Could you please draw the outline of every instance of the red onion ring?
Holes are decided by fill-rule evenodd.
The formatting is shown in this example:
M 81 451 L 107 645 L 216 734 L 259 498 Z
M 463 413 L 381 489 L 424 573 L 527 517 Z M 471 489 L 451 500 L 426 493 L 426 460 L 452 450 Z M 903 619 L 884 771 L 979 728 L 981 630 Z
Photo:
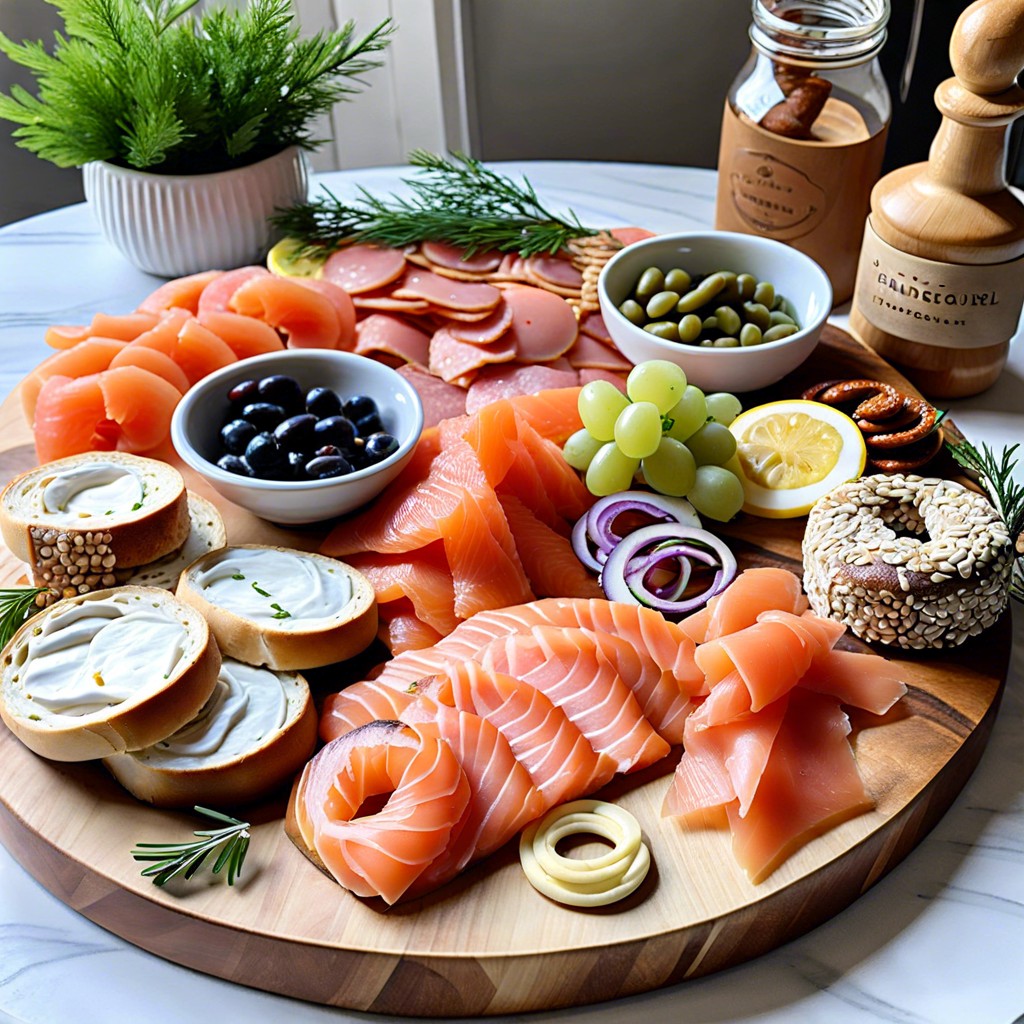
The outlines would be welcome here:
M 667 614 L 687 614 L 704 606 L 710 598 L 725 589 L 736 575 L 737 567 L 735 556 L 723 542 L 707 531 L 677 523 L 666 523 L 640 528 L 623 539 L 608 556 L 601 572 L 600 582 L 609 600 L 645 605 Z M 702 593 L 686 599 L 666 599 L 644 584 L 645 571 L 632 579 L 632 586 L 627 580 L 636 558 L 649 569 L 658 562 L 691 557 L 678 551 L 680 546 L 664 543 L 678 539 L 689 542 L 702 551 L 712 553 L 717 559 L 702 555 L 699 560 L 718 567 L 712 584 Z M 662 552 L 660 559 L 657 552 L 660 544 Z

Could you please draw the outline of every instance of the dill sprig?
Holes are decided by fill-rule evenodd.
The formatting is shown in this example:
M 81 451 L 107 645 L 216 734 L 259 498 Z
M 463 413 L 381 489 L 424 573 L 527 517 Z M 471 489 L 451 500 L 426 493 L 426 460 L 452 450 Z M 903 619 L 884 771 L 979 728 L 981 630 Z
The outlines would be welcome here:
M 253 0 L 236 8 L 213 8 L 198 16 L 189 13 L 198 0 L 51 0 L 63 20 L 65 34 L 57 33 L 51 52 L 40 42 L 15 43 L 0 32 L 0 52 L 32 72 L 38 87 L 37 96 L 15 84 L 8 95 L 0 94 L 0 117 L 21 125 L 14 132 L 19 145 L 60 166 L 78 166 L 97 159 L 160 173 L 201 173 L 221 170 L 262 159 L 291 144 L 312 148 L 322 143 L 310 135 L 313 119 L 364 86 L 362 76 L 382 64 L 375 56 L 387 47 L 394 27 L 387 18 L 358 41 L 351 20 L 336 31 L 300 38 L 289 0 Z
M 967 441 L 958 442 L 946 442 L 951 454 L 958 464 L 979 476 L 982 485 L 1005 522 L 1012 542 L 1016 544 L 1024 531 L 1024 486 L 1012 477 L 1018 461 L 1013 457 L 1020 444 L 1003 448 L 998 457 L 987 444 L 982 443 L 980 451 Z M 1010 595 L 1017 600 L 1024 601 L 1024 572 L 1018 555 L 1011 578 Z
M 47 588 L 28 587 L 22 588 L 0 589 L 0 649 L 6 645 L 24 622 L 40 610 L 35 601 L 36 596 Z
M 481 162 L 461 152 L 445 157 L 417 149 L 410 154 L 409 163 L 421 173 L 404 181 L 413 194 L 405 196 L 376 197 L 362 188 L 355 199 L 345 203 L 328 191 L 326 197 L 279 212 L 271 219 L 279 229 L 302 244 L 299 255 L 315 258 L 354 240 L 399 247 L 424 241 L 446 242 L 463 250 L 468 255 L 485 250 L 516 252 L 523 256 L 559 252 L 571 239 L 599 232 L 582 224 L 571 210 L 560 216 L 544 206 L 527 178 L 515 181 L 484 166 Z
M 193 831 L 198 841 L 173 844 L 157 843 L 138 843 L 130 855 L 138 861 L 156 862 L 141 871 L 143 877 L 151 877 L 155 885 L 162 886 L 179 874 L 186 880 L 193 876 L 212 853 L 221 848 L 211 868 L 214 875 L 227 868 L 227 884 L 232 885 L 240 874 L 250 840 L 250 824 L 213 810 L 196 805 L 195 812 L 225 824 L 224 828 Z

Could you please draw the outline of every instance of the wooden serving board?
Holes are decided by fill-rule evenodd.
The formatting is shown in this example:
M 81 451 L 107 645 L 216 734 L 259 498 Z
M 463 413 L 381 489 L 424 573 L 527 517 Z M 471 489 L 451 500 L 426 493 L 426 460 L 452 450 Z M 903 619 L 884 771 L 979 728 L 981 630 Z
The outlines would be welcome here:
M 900 657 L 910 692 L 884 720 L 863 713 L 852 718 L 856 756 L 878 808 L 815 838 L 758 887 L 750 884 L 731 856 L 728 833 L 688 833 L 659 815 L 675 756 L 636 777 L 620 778 L 602 792 L 637 815 L 654 859 L 650 876 L 631 898 L 599 911 L 565 908 L 534 892 L 519 867 L 515 842 L 428 897 L 391 908 L 353 897 L 315 869 L 282 832 L 283 795 L 246 812 L 254 826 L 243 878 L 234 888 L 202 878 L 163 891 L 144 878 L 129 852 L 137 841 L 181 841 L 206 824 L 191 814 L 155 810 L 130 798 L 98 765 L 57 764 L 37 758 L 0 726 L 0 838 L 22 865 L 57 897 L 95 922 L 163 958 L 239 983 L 320 1003 L 387 1014 L 455 1016 L 509 1013 L 577 1005 L 638 993 L 716 971 L 768 951 L 838 913 L 907 855 L 943 814 L 974 769 L 991 731 L 1007 671 L 1011 640 L 1008 612 L 994 629 L 955 651 Z M 771 397 L 794 397 L 805 384 L 835 377 L 868 377 L 908 386 L 893 370 L 843 332 L 827 327 L 821 345 L 805 368 L 773 389 Z M 728 530 L 743 566 L 774 563 L 798 571 L 803 520 L 745 520 Z M 35 461 L 16 395 L 0 408 L 0 475 L 5 479 Z M 219 499 L 231 541 L 317 546 L 321 533 L 279 531 Z M 320 697 L 357 674 L 348 666 L 309 674 Z M 23 569 L 6 553 L 0 559 L 0 584 L 11 585 Z M 214 498 L 191 477 L 189 483 Z

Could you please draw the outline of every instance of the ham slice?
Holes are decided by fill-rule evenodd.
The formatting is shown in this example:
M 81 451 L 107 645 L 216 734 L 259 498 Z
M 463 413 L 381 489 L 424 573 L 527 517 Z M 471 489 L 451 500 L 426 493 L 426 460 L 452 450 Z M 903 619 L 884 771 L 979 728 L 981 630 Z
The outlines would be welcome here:
M 379 313 L 375 313 L 360 321 L 356 329 L 357 338 L 354 352 L 364 355 L 382 353 L 396 357 L 402 361 L 424 367 L 428 365 L 430 338 L 428 334 L 395 317 Z
M 427 314 L 431 308 L 430 303 L 424 300 L 417 300 L 396 298 L 385 289 L 372 292 L 353 296 L 353 303 L 358 313 L 368 311 L 376 311 L 402 313 L 413 315 Z
M 553 256 L 539 255 L 534 255 L 526 258 L 524 269 L 527 276 L 531 279 L 543 282 L 569 292 L 579 292 L 583 283 L 582 274 L 569 260 Z
M 512 323 L 512 308 L 506 301 L 501 301 L 496 309 L 480 320 L 473 322 L 452 322 L 449 327 L 451 334 L 458 340 L 469 344 L 488 345 L 496 341 L 505 333 Z
M 576 316 L 568 304 L 558 296 L 538 288 L 515 286 L 504 290 L 505 301 L 512 307 L 512 323 L 505 337 L 512 339 L 517 347 L 519 361 L 525 363 L 541 363 L 550 361 L 566 353 L 576 340 L 578 332 Z
M 482 368 L 466 394 L 466 411 L 471 414 L 492 403 L 501 399 L 533 394 L 543 390 L 577 386 L 578 380 L 575 370 L 556 369 L 544 364 L 526 366 L 494 366 Z
M 572 366 L 579 369 L 597 369 L 626 372 L 632 368 L 632 364 L 618 352 L 590 336 L 581 332 L 572 346 L 565 355 Z
M 485 283 L 465 282 L 443 277 L 426 270 L 414 269 L 407 270 L 399 285 L 392 293 L 393 298 L 423 300 L 434 306 L 470 312 L 495 309 L 501 298 L 501 293 L 497 288 Z
M 580 332 L 601 342 L 606 345 L 614 347 L 614 343 L 600 312 L 590 311 L 583 316 L 579 325 Z
M 321 278 L 340 286 L 351 295 L 362 294 L 380 289 L 401 277 L 407 265 L 403 250 L 366 244 L 352 244 L 330 254 L 323 267 Z
M 467 344 L 454 337 L 448 328 L 439 328 L 431 339 L 429 349 L 429 370 L 449 383 L 460 379 L 486 365 L 493 363 L 509 362 L 517 357 L 517 346 L 509 331 L 496 342 L 488 346 Z
M 398 367 L 398 372 L 414 386 L 423 404 L 425 428 L 435 426 L 443 420 L 465 414 L 467 397 L 466 390 L 446 382 L 428 371 L 413 364 Z
M 421 244 L 420 251 L 424 257 L 432 263 L 445 269 L 474 274 L 483 274 L 497 270 L 501 263 L 503 254 L 495 250 L 477 252 L 467 257 L 461 248 L 441 242 L 428 241 Z

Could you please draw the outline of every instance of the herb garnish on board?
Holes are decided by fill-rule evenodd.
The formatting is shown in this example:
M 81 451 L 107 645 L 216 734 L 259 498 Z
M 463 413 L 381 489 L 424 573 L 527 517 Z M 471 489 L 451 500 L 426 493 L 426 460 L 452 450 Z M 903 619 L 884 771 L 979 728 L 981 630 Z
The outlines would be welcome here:
M 222 823 L 225 827 L 193 831 L 198 841 L 181 843 L 137 843 L 131 854 L 137 861 L 155 862 L 142 870 L 143 877 L 151 877 L 155 885 L 162 886 L 180 874 L 185 880 L 192 878 L 210 855 L 220 849 L 211 869 L 214 875 L 227 868 L 226 881 L 231 886 L 240 874 L 250 840 L 249 823 L 207 808 L 195 805 L 195 812 Z
M 37 595 L 44 592 L 47 588 L 26 587 L 24 588 L 0 589 L 0 649 L 6 645 L 24 622 L 41 609 L 36 602 Z
M 488 168 L 474 158 L 456 152 L 447 158 L 417 149 L 410 154 L 409 163 L 422 173 L 405 181 L 413 195 L 381 199 L 361 189 L 358 197 L 346 203 L 327 191 L 327 197 L 289 208 L 271 219 L 278 228 L 301 243 L 298 255 L 317 258 L 350 242 L 361 241 L 397 247 L 424 241 L 445 242 L 464 250 L 468 256 L 485 249 L 519 253 L 522 257 L 544 253 L 555 254 L 572 239 L 600 233 L 600 229 L 583 226 L 572 211 L 561 217 L 544 207 L 527 179 L 520 184 Z

